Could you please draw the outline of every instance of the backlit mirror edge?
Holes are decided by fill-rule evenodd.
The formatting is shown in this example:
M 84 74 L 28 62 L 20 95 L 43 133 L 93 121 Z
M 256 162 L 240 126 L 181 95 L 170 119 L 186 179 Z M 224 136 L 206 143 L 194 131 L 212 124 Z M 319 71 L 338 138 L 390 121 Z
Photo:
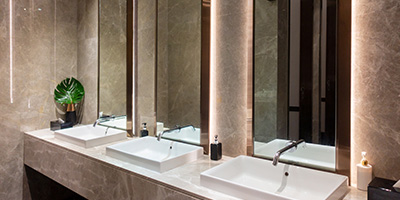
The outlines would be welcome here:
M 201 13 L 201 77 L 200 112 L 201 117 L 200 128 L 201 133 L 200 138 L 200 146 L 202 146 L 204 150 L 204 154 L 209 155 L 209 119 L 210 111 L 209 113 L 210 107 L 210 51 L 211 45 L 210 47 L 211 37 L 211 9 L 210 11 L 211 4 L 211 0 L 202 0 Z
M 137 0 L 132 1 L 128 0 L 127 3 L 127 30 L 126 28 L 127 34 L 127 92 L 126 96 L 127 100 L 126 110 L 127 118 L 127 132 L 129 137 L 133 137 L 134 133 L 133 128 L 138 123 L 137 120 L 132 120 L 137 118 L 135 110 L 137 103 L 136 93 L 137 89 L 137 83 L 135 82 L 137 74 L 137 31 Z

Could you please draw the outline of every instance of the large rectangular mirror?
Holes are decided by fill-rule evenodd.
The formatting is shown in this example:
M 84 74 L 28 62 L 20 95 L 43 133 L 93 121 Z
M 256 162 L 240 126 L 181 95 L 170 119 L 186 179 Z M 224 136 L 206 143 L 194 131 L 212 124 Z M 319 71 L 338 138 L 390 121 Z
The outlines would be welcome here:
M 280 156 L 279 161 L 330 171 L 337 171 L 338 166 L 337 153 L 339 133 L 349 138 L 349 132 L 338 133 L 338 78 L 338 34 L 338 0 L 307 0 L 297 1 L 281 0 L 277 1 L 265 0 L 254 0 L 254 70 L 253 85 L 254 89 L 253 108 L 253 122 L 254 155 L 272 160 L 278 151 L 295 141 L 302 140 L 306 141 L 297 146 L 297 150 L 285 152 Z M 346 69 L 345 77 L 349 76 L 350 70 Z M 350 102 L 349 96 L 346 101 Z
M 156 131 L 162 138 L 184 142 L 197 145 L 208 146 L 208 95 L 209 47 L 210 5 L 209 1 L 199 0 L 157 0 L 157 25 L 156 40 L 157 54 L 156 58 L 157 72 L 157 98 L 156 110 L 157 126 Z M 209 148 L 205 148 L 206 153 Z
M 127 130 L 127 44 L 127 33 L 126 29 L 127 25 L 127 0 L 99 0 L 99 77 L 98 84 L 99 88 L 98 107 L 100 121 L 100 125 L 112 127 Z

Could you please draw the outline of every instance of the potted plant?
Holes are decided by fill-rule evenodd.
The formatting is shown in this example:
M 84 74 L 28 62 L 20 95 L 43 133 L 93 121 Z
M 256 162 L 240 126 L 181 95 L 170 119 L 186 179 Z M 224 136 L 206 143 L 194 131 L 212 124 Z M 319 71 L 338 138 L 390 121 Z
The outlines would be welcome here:
M 67 78 L 62 81 L 59 83 L 54 91 L 54 98 L 56 102 L 61 104 L 63 105 L 67 104 L 66 121 L 67 122 L 72 122 L 72 124 L 76 124 L 76 117 L 75 104 L 80 102 L 83 99 L 84 95 L 84 88 L 82 84 L 77 80 L 75 78 L 71 77 L 72 78 Z

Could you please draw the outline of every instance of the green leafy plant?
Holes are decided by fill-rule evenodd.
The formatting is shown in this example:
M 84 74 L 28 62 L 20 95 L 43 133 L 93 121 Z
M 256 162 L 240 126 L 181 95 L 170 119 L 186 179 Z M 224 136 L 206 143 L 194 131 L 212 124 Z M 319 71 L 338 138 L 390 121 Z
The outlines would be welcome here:
M 57 103 L 64 104 L 73 104 L 78 103 L 83 99 L 84 95 L 84 88 L 82 84 L 77 80 L 75 78 L 71 77 L 72 78 L 67 78 L 62 81 L 61 82 L 61 83 L 57 85 L 56 89 L 54 91 L 54 98 Z

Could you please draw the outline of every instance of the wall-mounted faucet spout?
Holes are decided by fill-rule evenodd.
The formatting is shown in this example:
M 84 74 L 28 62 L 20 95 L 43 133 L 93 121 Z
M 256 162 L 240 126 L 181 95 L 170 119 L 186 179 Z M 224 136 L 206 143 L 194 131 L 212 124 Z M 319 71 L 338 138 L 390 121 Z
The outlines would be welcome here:
M 297 141 L 293 141 L 288 144 L 288 145 L 281 149 L 277 151 L 273 159 L 273 163 L 271 163 L 275 166 L 276 166 L 281 155 L 282 154 L 287 151 L 293 148 L 296 150 L 298 145 L 301 143 L 306 142 L 302 139 L 301 139 Z
M 101 121 L 98 119 L 94 122 L 93 127 L 97 127 L 95 126 Z

